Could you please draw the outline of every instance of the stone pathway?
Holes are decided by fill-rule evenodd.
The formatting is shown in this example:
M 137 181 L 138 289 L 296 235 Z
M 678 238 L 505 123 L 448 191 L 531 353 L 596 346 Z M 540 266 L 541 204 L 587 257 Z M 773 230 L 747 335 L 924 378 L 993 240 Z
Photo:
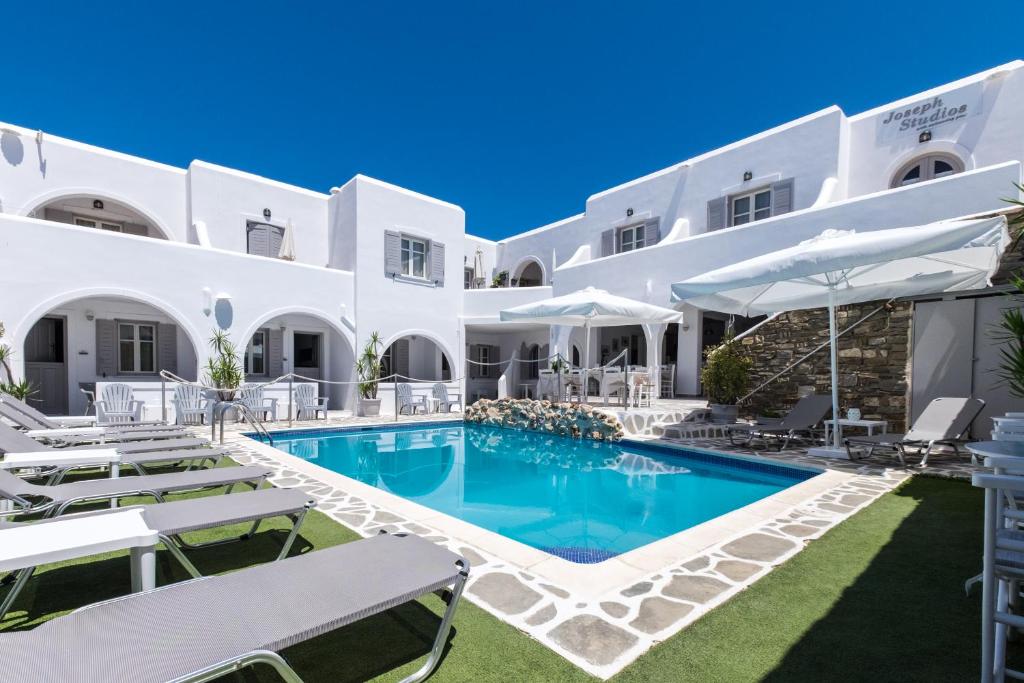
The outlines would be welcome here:
M 301 473 L 290 455 L 242 436 L 237 428 L 228 432 L 225 439 L 238 463 L 265 465 L 274 469 L 273 484 L 302 488 L 318 500 L 318 510 L 367 537 L 380 531 L 416 533 L 466 556 L 472 567 L 466 595 L 474 603 L 526 633 L 591 674 L 608 679 L 655 644 L 671 636 L 767 574 L 828 530 L 910 477 L 914 469 L 901 469 L 896 460 L 876 457 L 861 461 L 824 461 L 799 450 L 768 452 L 739 449 L 715 439 L 687 445 L 848 472 L 842 483 L 797 504 L 777 516 L 726 537 L 693 556 L 682 558 L 597 596 L 583 597 L 578 586 L 556 585 L 482 549 L 399 514 L 310 475 L 317 470 L 306 465 Z M 969 467 L 937 457 L 927 472 L 941 476 L 967 476 Z M 334 417 L 326 421 L 296 424 L 300 428 L 371 423 L 365 418 Z M 438 415 L 403 418 L 403 422 L 437 421 Z

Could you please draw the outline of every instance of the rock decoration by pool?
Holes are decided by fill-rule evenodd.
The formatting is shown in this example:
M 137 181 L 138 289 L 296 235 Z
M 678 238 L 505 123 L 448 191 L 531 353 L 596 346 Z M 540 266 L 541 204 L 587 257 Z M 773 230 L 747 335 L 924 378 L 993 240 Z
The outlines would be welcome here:
M 590 405 L 574 403 L 554 403 L 546 400 L 516 399 L 505 398 L 496 400 L 482 399 L 469 406 L 464 417 L 466 421 L 482 425 L 536 431 L 542 433 L 601 441 L 617 441 L 624 437 L 623 425 L 616 417 L 594 410 Z

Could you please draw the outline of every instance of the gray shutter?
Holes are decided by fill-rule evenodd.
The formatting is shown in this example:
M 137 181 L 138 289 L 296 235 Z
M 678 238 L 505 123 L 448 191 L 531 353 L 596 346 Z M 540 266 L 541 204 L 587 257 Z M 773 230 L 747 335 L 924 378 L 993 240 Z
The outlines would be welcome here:
M 402 378 L 409 378 L 409 340 L 405 339 L 400 339 L 394 342 L 392 356 L 393 354 L 393 372 L 402 376 Z
M 645 240 L 644 242 L 645 246 L 652 246 L 658 243 L 660 239 L 660 221 L 656 219 L 648 222 L 645 226 Z
M 95 319 L 96 335 L 96 372 L 99 377 L 117 376 L 117 326 L 116 321 Z
M 284 233 L 284 229 L 279 227 L 272 226 L 268 226 L 268 251 L 267 255 L 272 258 L 279 258 L 279 255 Z
M 269 226 L 258 223 L 247 223 L 247 253 L 255 255 L 267 256 L 269 252 Z
M 401 273 L 401 238 L 399 233 L 390 231 L 385 231 L 385 277 L 393 277 Z
M 726 227 L 726 211 L 728 198 L 723 196 L 707 202 L 707 232 L 721 229 Z
M 177 374 L 177 325 L 161 323 L 157 325 L 157 370 L 165 370 Z
M 489 363 L 498 363 L 500 360 L 500 348 L 497 346 L 489 346 Z M 499 365 L 489 365 L 489 377 L 498 378 L 501 376 L 503 368 Z
M 72 212 L 50 208 L 45 208 L 43 211 L 43 217 L 45 220 L 69 224 L 74 224 Z
M 123 226 L 123 232 L 126 234 L 141 236 L 148 236 L 148 228 L 144 225 L 129 223 L 125 223 Z
M 430 246 L 431 258 L 431 278 L 437 286 L 443 287 L 445 280 L 445 244 L 437 242 L 431 242 Z
M 772 197 L 772 215 L 778 215 L 787 213 L 793 210 L 793 201 L 794 181 L 793 177 L 779 181 L 771 185 Z
M 468 358 L 473 362 L 467 363 L 468 367 L 468 374 L 471 379 L 475 379 L 481 377 L 481 366 L 478 365 L 476 361 L 479 361 L 479 345 L 470 345 Z
M 609 229 L 601 232 L 601 255 L 602 257 L 614 254 L 615 252 L 615 229 Z
M 271 328 L 268 335 L 267 362 L 268 373 L 273 379 L 284 374 L 283 367 L 283 331 L 279 328 Z

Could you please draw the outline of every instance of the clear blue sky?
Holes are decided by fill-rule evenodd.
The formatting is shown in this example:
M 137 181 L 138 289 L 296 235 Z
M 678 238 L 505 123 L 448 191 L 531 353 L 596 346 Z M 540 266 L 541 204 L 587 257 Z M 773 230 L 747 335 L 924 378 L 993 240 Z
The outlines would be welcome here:
M 436 2 L 207 2 L 69 4 L 23 3 L 4 14 L 0 120 L 184 167 L 194 157 L 322 191 L 363 173 L 462 205 L 470 233 L 499 238 L 581 212 L 590 194 L 835 103 L 851 114 L 1022 56 L 1020 27 L 1024 9 L 1019 1 L 948 2 L 704 2 L 458 3 Z

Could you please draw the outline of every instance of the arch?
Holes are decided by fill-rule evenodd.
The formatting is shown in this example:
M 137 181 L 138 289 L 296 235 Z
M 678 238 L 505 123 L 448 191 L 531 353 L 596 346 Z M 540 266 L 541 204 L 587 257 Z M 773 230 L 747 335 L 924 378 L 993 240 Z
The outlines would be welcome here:
M 330 315 L 323 310 L 304 306 L 287 306 L 278 308 L 264 314 L 247 327 L 241 338 L 247 344 L 256 331 L 274 318 L 285 315 L 308 315 L 324 322 L 340 335 L 355 356 L 356 350 L 353 332 L 338 321 L 333 320 Z
M 144 292 L 110 287 L 96 287 L 91 288 L 71 290 L 49 298 L 28 311 L 17 324 L 15 336 L 11 339 L 16 348 L 24 348 L 28 332 L 37 321 L 54 309 L 78 300 L 101 297 L 119 298 L 146 304 L 158 309 L 173 319 L 178 326 L 184 331 L 192 344 L 198 359 L 204 346 L 199 341 L 202 337 L 186 316 L 164 300 Z
M 457 357 L 443 340 L 434 333 L 423 329 L 416 328 L 404 330 L 394 334 L 386 338 L 383 344 L 383 349 L 388 350 L 396 340 L 415 335 L 424 337 L 432 341 L 448 360 L 450 371 L 454 376 L 455 369 L 461 367 Z M 451 381 L 456 381 L 454 377 Z
M 153 225 L 163 238 L 169 241 L 174 241 L 172 232 L 165 223 L 161 220 L 151 211 L 138 205 L 135 201 L 118 194 L 93 188 L 71 187 L 65 187 L 38 195 L 26 203 L 19 215 L 28 216 L 44 206 L 54 201 L 65 198 L 100 197 L 126 206 L 137 212 Z
M 535 256 L 527 256 L 520 259 L 516 264 L 511 271 L 511 278 L 518 280 L 525 270 L 532 265 L 536 265 L 540 272 L 540 286 L 544 286 L 548 281 L 546 268 L 542 260 Z
M 953 142 L 940 140 L 923 144 L 897 157 L 887 168 L 884 183 L 884 189 L 895 189 L 900 187 L 897 181 L 914 163 L 928 156 L 950 157 L 958 163 L 958 173 L 973 169 L 975 165 L 972 153 L 963 146 Z

